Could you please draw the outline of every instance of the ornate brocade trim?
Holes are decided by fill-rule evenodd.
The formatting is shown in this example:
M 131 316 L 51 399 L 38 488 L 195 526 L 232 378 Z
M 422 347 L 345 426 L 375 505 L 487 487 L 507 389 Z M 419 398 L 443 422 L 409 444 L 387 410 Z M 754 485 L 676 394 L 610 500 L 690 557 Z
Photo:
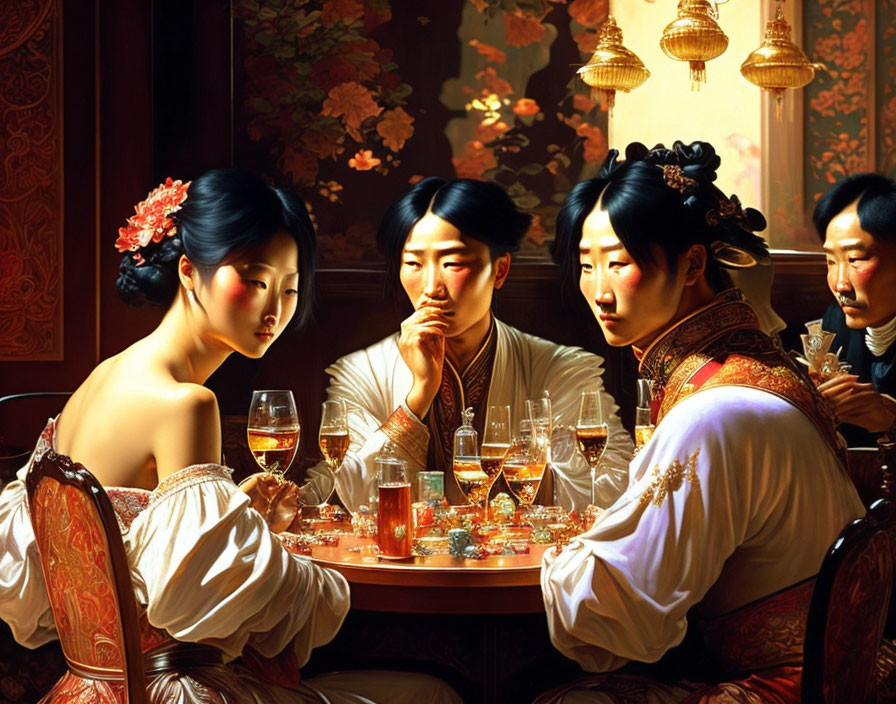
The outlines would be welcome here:
M 796 364 L 773 340 L 759 330 L 755 314 L 739 290 L 731 289 L 717 296 L 714 302 L 681 321 L 661 336 L 643 355 L 640 366 L 641 374 L 655 381 L 654 397 L 660 406 L 654 424 L 659 425 L 666 413 L 679 402 L 698 391 L 721 386 L 739 386 L 758 389 L 776 395 L 792 404 L 810 418 L 834 453 L 840 457 L 833 416 L 813 385 Z M 694 383 L 695 377 L 709 361 L 721 365 L 705 382 Z
M 412 457 L 419 458 L 425 463 L 429 441 L 429 432 L 424 425 L 409 415 L 402 407 L 398 407 L 381 426 L 381 430 L 385 433 L 387 437 Z
M 663 388 L 662 400 L 654 425 L 658 425 L 664 416 L 675 404 L 695 391 L 694 385 L 690 382 L 703 366 L 713 360 L 710 356 L 703 354 L 694 354 L 683 361 L 675 370 L 667 383 Z
M 754 311 L 744 299 L 742 292 L 737 289 L 730 289 L 721 293 L 708 305 L 680 321 L 661 336 L 644 352 L 639 368 L 641 375 L 654 381 L 658 386 L 665 386 L 670 376 L 686 357 L 705 348 L 722 336 L 737 330 L 759 329 L 758 319 Z
M 224 480 L 232 483 L 232 469 L 216 464 L 201 464 L 190 466 L 173 473 L 160 482 L 151 493 L 147 507 L 151 507 L 160 501 L 184 489 L 209 481 Z
M 106 491 L 112 505 L 120 529 L 123 535 L 128 531 L 132 523 L 141 512 L 147 507 L 151 493 L 145 489 L 109 487 Z
M 651 503 L 657 507 L 661 506 L 668 494 L 678 490 L 685 481 L 693 485 L 696 490 L 700 490 L 700 484 L 696 469 L 697 460 L 700 452 L 699 448 L 691 453 L 684 464 L 676 459 L 663 471 L 659 464 L 655 465 L 652 475 L 652 480 L 642 493 L 638 503 L 643 507 Z
M 731 612 L 700 622 L 700 628 L 705 642 L 714 658 L 728 675 L 746 674 L 769 668 L 802 664 L 807 617 L 815 582 L 815 576 L 776 593 L 749 603 Z

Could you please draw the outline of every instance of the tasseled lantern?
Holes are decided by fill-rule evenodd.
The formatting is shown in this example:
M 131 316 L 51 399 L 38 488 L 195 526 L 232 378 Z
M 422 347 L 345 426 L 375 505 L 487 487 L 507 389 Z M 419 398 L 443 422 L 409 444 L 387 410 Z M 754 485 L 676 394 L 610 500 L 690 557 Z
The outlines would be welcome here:
M 705 62 L 718 57 L 725 51 L 728 45 L 728 38 L 716 22 L 717 10 L 708 0 L 680 0 L 677 18 L 665 28 L 659 44 L 666 55 L 673 59 L 689 62 L 692 89 L 699 89 L 701 83 L 705 82 Z
M 615 91 L 627 92 L 641 85 L 650 75 L 640 58 L 622 45 L 622 32 L 611 14 L 600 27 L 596 49 L 587 63 L 576 71 L 584 82 L 592 88 L 592 93 L 605 109 L 611 111 L 615 103 Z
M 772 92 L 775 96 L 778 120 L 781 119 L 784 90 L 803 87 L 813 79 L 816 70 L 822 69 L 824 65 L 810 63 L 802 49 L 791 41 L 791 28 L 784 17 L 782 5 L 778 1 L 776 17 L 768 22 L 763 43 L 747 57 L 740 69 L 741 73 L 747 80 L 765 90 Z

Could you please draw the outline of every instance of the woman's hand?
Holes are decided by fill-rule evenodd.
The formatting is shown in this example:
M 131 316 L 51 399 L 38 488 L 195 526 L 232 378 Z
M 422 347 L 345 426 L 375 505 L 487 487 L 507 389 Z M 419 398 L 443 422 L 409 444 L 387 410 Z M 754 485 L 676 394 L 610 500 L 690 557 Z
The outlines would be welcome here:
M 445 310 L 448 305 L 447 301 L 428 300 L 402 323 L 400 336 L 398 342 L 400 354 L 413 375 L 414 380 L 412 388 L 407 397 L 406 402 L 411 411 L 419 418 L 423 418 L 428 411 L 440 387 L 442 372 L 445 356 L 445 336 L 449 325 Z
M 248 477 L 239 484 L 239 488 L 250 497 L 250 506 L 260 513 L 268 524 L 272 532 L 278 533 L 287 529 L 293 521 L 300 508 L 300 490 L 296 484 L 288 480 L 280 481 L 274 475 L 267 473 L 257 473 Z
M 875 390 L 871 384 L 859 382 L 857 376 L 849 374 L 841 374 L 818 385 L 818 390 L 831 406 L 839 422 L 860 426 L 871 432 L 886 432 L 896 419 L 896 400 Z

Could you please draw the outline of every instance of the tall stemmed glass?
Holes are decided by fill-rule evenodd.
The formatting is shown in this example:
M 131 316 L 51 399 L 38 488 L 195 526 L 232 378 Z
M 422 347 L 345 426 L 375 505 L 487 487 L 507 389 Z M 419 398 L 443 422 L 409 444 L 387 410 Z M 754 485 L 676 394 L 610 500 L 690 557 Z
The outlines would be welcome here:
M 603 409 L 601 392 L 596 390 L 586 390 L 581 393 L 580 408 L 576 429 L 577 442 L 579 448 L 590 468 L 591 476 L 591 484 L 592 504 L 596 504 L 595 488 L 599 465 L 607 443 L 608 435 L 608 429 Z
M 331 472 L 335 473 L 343 462 L 350 443 L 346 403 L 341 399 L 323 401 L 319 437 L 319 446 L 325 461 Z
M 526 401 L 527 415 L 531 422 L 533 428 L 537 428 L 543 431 L 542 435 L 547 437 L 548 442 L 548 462 L 550 459 L 550 440 L 552 432 L 552 419 L 551 400 L 548 391 L 545 390 L 542 397 Z
M 539 490 L 545 471 L 549 443 L 543 427 L 534 426 L 529 419 L 521 421 L 519 437 L 514 438 L 503 465 L 503 473 L 508 486 L 523 506 L 531 506 Z
M 487 412 L 481 449 L 481 468 L 488 477 L 489 481 L 486 498 L 500 473 L 511 444 L 510 405 L 489 405 Z
M 299 444 L 300 426 L 298 414 L 292 392 L 288 390 L 261 390 L 253 392 L 248 418 L 247 432 L 249 448 L 255 460 L 264 472 L 274 475 L 278 482 L 282 482 L 285 473 L 292 462 Z

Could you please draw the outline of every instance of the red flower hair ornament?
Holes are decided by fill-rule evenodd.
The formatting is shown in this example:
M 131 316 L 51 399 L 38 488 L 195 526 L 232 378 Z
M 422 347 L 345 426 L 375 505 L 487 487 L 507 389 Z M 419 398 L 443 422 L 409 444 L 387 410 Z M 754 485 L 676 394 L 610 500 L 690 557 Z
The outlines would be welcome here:
M 176 223 L 168 216 L 180 210 L 186 198 L 190 181 L 184 183 L 179 180 L 173 180 L 169 177 L 165 182 L 149 193 L 146 199 L 135 206 L 135 214 L 127 220 L 127 227 L 119 228 L 119 236 L 115 243 L 116 249 L 120 252 L 132 251 L 137 266 L 142 265 L 145 261 L 139 250 L 152 242 L 159 243 L 166 237 L 174 237 L 177 233 Z

